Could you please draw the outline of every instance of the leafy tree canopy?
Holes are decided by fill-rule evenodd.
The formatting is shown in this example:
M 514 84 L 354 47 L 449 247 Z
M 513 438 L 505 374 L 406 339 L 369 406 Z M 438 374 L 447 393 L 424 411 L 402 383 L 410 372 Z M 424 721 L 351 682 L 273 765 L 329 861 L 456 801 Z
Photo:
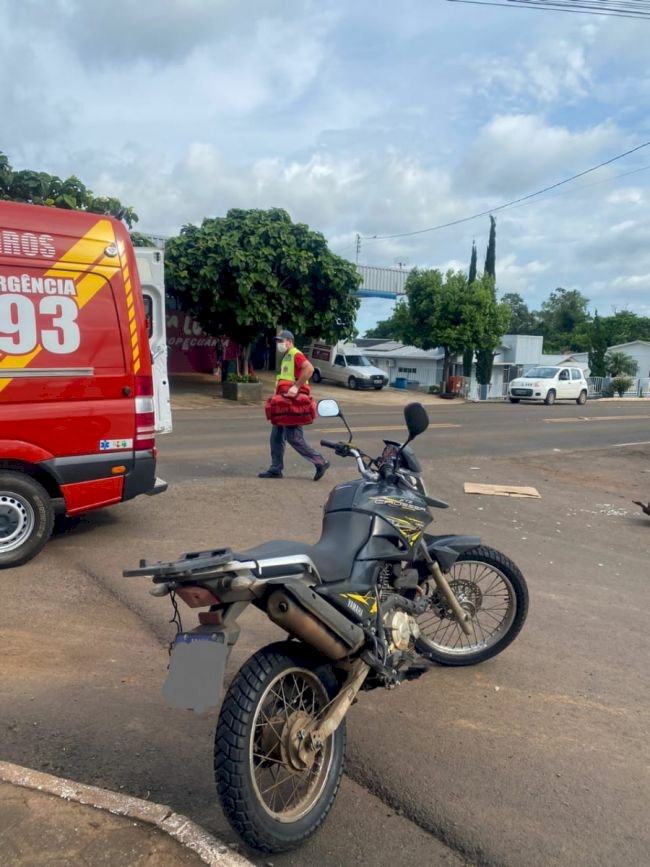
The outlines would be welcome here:
M 138 216 L 132 208 L 124 205 L 115 197 L 97 197 L 74 175 L 64 180 L 48 173 L 29 170 L 13 171 L 7 156 L 0 151 L 0 200 L 6 200 L 66 209 L 88 211 L 93 213 L 109 215 L 123 220 L 130 229 L 134 222 L 138 222 Z
M 186 225 L 179 236 L 168 241 L 165 247 L 167 284 L 194 315 L 205 330 L 214 335 L 226 334 L 246 349 L 265 330 L 282 325 L 303 336 L 335 340 L 350 336 L 353 332 L 359 301 L 355 294 L 361 280 L 353 264 L 331 253 L 323 235 L 300 223 L 294 223 L 286 211 L 276 208 L 268 210 L 231 209 L 225 217 L 205 218 L 200 226 Z
M 154 240 L 149 236 L 133 230 L 130 234 L 131 241 L 134 246 L 139 247 L 144 247 L 153 248 L 157 246 Z
M 365 334 L 366 338 L 384 339 L 389 340 L 394 338 L 394 324 L 392 316 L 390 319 L 378 321 L 375 327 L 367 330 Z
M 501 301 L 509 308 L 510 314 L 510 318 L 507 327 L 507 333 L 514 334 L 529 335 L 540 334 L 540 325 L 537 314 L 531 312 L 521 295 L 517 293 L 507 293 L 502 296 Z
M 590 301 L 577 290 L 569 290 L 559 287 L 552 292 L 547 300 L 542 304 L 540 315 L 545 352 L 560 352 L 566 349 L 577 351 L 584 350 L 588 348 L 584 343 L 584 337 L 579 341 L 576 336 L 581 326 L 585 326 L 588 322 L 587 306 Z
M 416 270 L 410 274 L 406 284 L 406 300 L 399 302 L 391 322 L 391 330 L 394 336 L 401 340 L 426 350 L 441 347 L 444 352 L 443 382 L 447 381 L 451 361 L 453 356 L 470 346 L 492 352 L 498 344 L 508 318 L 508 312 L 505 305 L 496 304 L 493 280 L 486 274 L 469 285 L 467 275 L 462 272 L 448 271 L 445 276 L 438 270 Z

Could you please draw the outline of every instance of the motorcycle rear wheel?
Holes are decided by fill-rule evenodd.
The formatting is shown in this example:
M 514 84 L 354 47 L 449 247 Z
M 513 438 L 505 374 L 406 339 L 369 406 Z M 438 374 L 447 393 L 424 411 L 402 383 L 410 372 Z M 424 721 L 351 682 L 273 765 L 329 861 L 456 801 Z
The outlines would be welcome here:
M 336 694 L 338 686 L 330 667 L 314 657 L 309 648 L 295 642 L 282 642 L 264 647 L 250 658 L 235 677 L 223 703 L 216 730 L 214 760 L 215 778 L 224 813 L 239 836 L 252 848 L 267 853 L 288 851 L 297 847 L 317 831 L 329 812 L 339 787 L 342 774 L 346 744 L 345 720 L 316 754 L 312 767 L 300 772 L 288 762 L 290 732 L 300 728 L 322 712 Z
M 524 577 L 516 565 L 499 551 L 483 546 L 463 552 L 446 577 L 461 606 L 470 614 L 472 631 L 469 636 L 464 633 L 455 617 L 431 580 L 429 584 L 431 608 L 417 619 L 421 633 L 416 645 L 417 650 L 425 657 L 442 665 L 462 666 L 480 663 L 499 654 L 517 637 L 525 622 L 528 609 L 528 591 Z

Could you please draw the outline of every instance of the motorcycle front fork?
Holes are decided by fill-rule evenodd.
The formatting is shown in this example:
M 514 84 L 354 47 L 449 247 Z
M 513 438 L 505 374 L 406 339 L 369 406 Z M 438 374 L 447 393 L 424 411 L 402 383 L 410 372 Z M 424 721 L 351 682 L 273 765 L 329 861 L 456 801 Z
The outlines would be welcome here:
M 472 632 L 470 615 L 463 609 L 455 595 L 451 589 L 445 575 L 442 571 L 439 564 L 432 558 L 425 544 L 422 544 L 422 548 L 429 571 L 433 578 L 439 592 L 446 601 L 464 633 L 469 636 Z

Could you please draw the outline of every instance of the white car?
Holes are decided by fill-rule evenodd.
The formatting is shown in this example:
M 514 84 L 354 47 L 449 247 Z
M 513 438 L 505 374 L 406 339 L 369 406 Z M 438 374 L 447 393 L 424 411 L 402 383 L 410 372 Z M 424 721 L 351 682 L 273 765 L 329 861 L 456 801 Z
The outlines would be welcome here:
M 351 389 L 373 388 L 380 391 L 389 381 L 385 373 L 380 369 L 374 366 L 367 357 L 355 349 L 351 351 L 342 351 L 335 354 L 332 362 L 328 361 L 326 353 L 319 354 L 318 349 L 306 353 L 314 367 L 313 382 L 317 383 L 325 379 L 346 385 Z
M 582 370 L 576 367 L 554 366 L 541 366 L 530 369 L 524 376 L 514 379 L 509 385 L 509 398 L 511 403 L 518 403 L 522 400 L 529 400 L 542 401 L 548 405 L 552 405 L 558 400 L 575 400 L 577 404 L 582 405 L 586 403 L 588 395 L 588 384 Z

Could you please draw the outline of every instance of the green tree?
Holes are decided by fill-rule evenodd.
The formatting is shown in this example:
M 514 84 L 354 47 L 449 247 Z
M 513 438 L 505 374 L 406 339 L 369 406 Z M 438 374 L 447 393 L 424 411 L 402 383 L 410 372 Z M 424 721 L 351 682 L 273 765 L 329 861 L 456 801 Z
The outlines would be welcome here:
M 497 307 L 495 286 L 496 272 L 496 219 L 490 214 L 490 230 L 484 270 L 484 284 L 486 308 L 486 315 L 492 316 L 496 315 L 498 320 L 503 326 L 499 334 L 494 335 L 492 325 L 486 325 L 486 332 L 489 336 L 476 344 L 476 369 L 477 381 L 482 385 L 488 385 L 491 379 L 494 359 L 494 350 L 507 325 L 509 317 L 504 307 L 497 315 Z
M 491 382 L 495 351 L 503 335 L 506 331 L 510 317 L 510 309 L 506 304 L 497 302 L 493 277 L 484 274 L 481 280 L 474 284 L 471 302 L 476 309 L 478 325 L 476 339 L 476 373 L 478 384 L 487 385 Z
M 612 316 L 603 318 L 603 324 L 607 337 L 608 346 L 615 346 L 637 340 L 650 340 L 650 317 L 644 317 L 628 310 L 615 311 Z
M 385 339 L 388 340 L 393 339 L 395 332 L 394 320 L 392 316 L 389 319 L 378 321 L 375 327 L 366 331 L 365 336 L 367 338 Z
M 531 335 L 539 333 L 541 327 L 535 314 L 531 312 L 521 295 L 517 293 L 506 293 L 501 297 L 501 302 L 509 307 L 510 317 L 506 329 L 507 333 L 525 335 Z
M 474 358 L 474 346 L 469 346 L 464 348 L 463 353 L 463 376 L 467 378 L 471 377 Z M 477 275 L 477 250 L 475 242 L 473 240 L 468 277 L 468 286 L 470 286 L 475 282 Z
M 606 352 L 604 361 L 606 369 L 608 375 L 614 378 L 627 375 L 634 376 L 637 371 L 637 362 L 630 356 L 625 353 L 618 351 Z
M 584 341 L 576 341 L 575 334 L 581 326 L 586 325 L 589 321 L 587 310 L 589 300 L 577 290 L 568 290 L 558 287 L 542 305 L 540 316 L 544 341 L 544 348 L 546 352 L 560 352 L 567 349 L 576 350 L 585 350 Z
M 496 219 L 490 215 L 490 229 L 488 245 L 486 252 L 486 257 L 485 262 L 484 273 L 496 280 Z
M 607 351 L 607 338 L 603 322 L 599 316 L 596 310 L 590 330 L 590 343 L 588 356 L 590 372 L 592 376 L 603 377 L 607 375 L 606 355 Z
M 468 277 L 468 284 L 470 285 L 476 280 L 477 272 L 477 251 L 475 241 L 473 241 L 472 246 L 471 256 Z
M 138 220 L 138 216 L 132 207 L 124 206 L 118 199 L 111 197 L 97 197 L 74 175 L 64 180 L 48 173 L 29 170 L 13 171 L 7 156 L 0 151 L 0 199 L 59 208 L 85 211 L 112 216 L 124 221 L 130 229 Z
M 154 248 L 158 245 L 147 235 L 133 230 L 130 234 L 131 241 L 133 246 L 140 247 Z
M 165 250 L 167 283 L 207 332 L 214 335 L 226 334 L 243 347 L 244 369 L 247 369 L 251 343 L 262 333 L 280 324 L 303 336 L 334 340 L 352 335 L 359 301 L 355 294 L 361 279 L 353 264 L 331 253 L 323 236 L 302 223 L 294 223 L 286 211 L 276 208 L 268 210 L 231 209 L 225 217 L 205 218 L 200 226 L 186 225 L 178 236 L 167 241 Z
M 442 382 L 444 389 L 448 380 L 450 367 L 453 357 L 469 346 L 487 346 L 492 342 L 495 347 L 501 334 L 490 335 L 489 329 L 495 325 L 492 314 L 493 294 L 493 285 L 489 278 L 481 278 L 469 286 L 467 276 L 462 272 L 448 271 L 444 277 L 439 270 L 415 270 L 409 276 L 406 285 L 406 300 L 398 303 L 393 319 L 396 337 L 426 350 L 440 347 L 444 353 Z

